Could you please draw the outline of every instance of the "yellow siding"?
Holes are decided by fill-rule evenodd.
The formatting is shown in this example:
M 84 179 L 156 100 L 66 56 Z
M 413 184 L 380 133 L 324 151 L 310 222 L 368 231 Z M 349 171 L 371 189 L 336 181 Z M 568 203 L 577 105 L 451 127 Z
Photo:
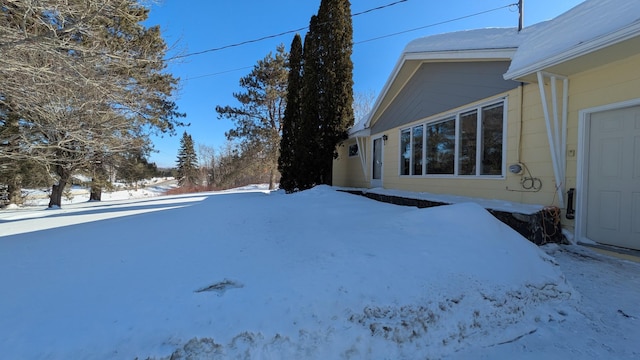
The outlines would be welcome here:
M 350 187 L 365 188 L 369 186 L 369 181 L 365 180 L 365 176 L 363 173 L 360 156 L 349 156 L 348 149 L 350 145 L 356 144 L 355 139 L 349 139 L 337 147 L 339 157 L 333 161 L 333 174 L 332 178 L 334 186 L 345 187 Z M 359 148 L 359 152 L 364 150 Z
M 468 178 L 399 176 L 399 157 L 398 153 L 400 128 L 391 129 L 384 132 L 388 137 L 384 150 L 383 187 L 418 192 L 424 192 L 506 200 L 521 203 L 559 206 L 546 126 L 538 84 L 534 83 L 510 91 L 501 95 L 507 97 L 507 167 L 511 164 L 519 162 L 525 164 L 531 175 L 542 182 L 542 189 L 537 192 L 529 191 L 523 188 L 521 183 L 524 177 L 531 176 L 526 171 L 519 176 L 507 172 L 504 179 L 472 179 Z M 629 58 L 574 75 L 569 78 L 569 90 L 567 148 L 567 164 L 565 184 L 566 189 L 576 186 L 577 172 L 578 121 L 579 111 L 598 106 L 640 98 L 640 54 Z M 368 176 L 363 177 L 359 158 L 347 158 L 336 160 L 336 179 L 345 186 L 369 187 Z M 433 117 L 402 126 L 403 128 L 447 115 L 443 113 Z M 491 100 L 486 100 L 457 109 L 452 109 L 451 113 Z M 572 226 L 574 222 L 567 220 L 563 215 L 563 225 Z M 347 152 L 346 148 L 341 150 L 341 155 Z M 383 134 L 371 134 L 375 137 Z
M 567 151 L 568 149 L 566 180 L 567 189 L 576 186 L 577 179 L 578 141 L 579 112 L 586 109 L 640 98 L 640 54 L 602 66 L 570 77 Z M 573 222 L 563 217 L 563 225 L 568 226 L 573 226 Z M 575 151 L 575 155 L 571 156 L 570 151 Z
M 426 192 L 438 194 L 448 194 L 480 198 L 498 199 L 516 202 L 545 205 L 553 205 L 554 197 L 553 170 L 550 161 L 550 155 L 544 122 L 540 124 L 530 121 L 520 122 L 520 89 L 518 88 L 496 97 L 491 98 L 456 109 L 452 109 L 450 113 L 454 113 L 496 99 L 506 96 L 508 100 L 506 133 L 507 165 L 519 162 L 525 162 L 534 177 L 540 178 L 543 182 L 542 191 L 533 193 L 529 192 L 522 187 L 521 183 L 523 176 L 529 176 L 526 172 L 521 175 L 515 175 L 507 172 L 504 178 L 431 177 L 399 176 L 399 157 L 398 153 L 400 132 L 401 128 L 397 128 L 384 132 L 389 136 L 384 148 L 384 172 L 383 187 L 418 192 Z M 537 91 L 537 87 L 526 86 L 524 90 L 524 99 L 536 99 L 535 93 L 530 94 L 532 90 Z M 405 125 L 402 128 L 447 115 L 443 113 L 428 119 L 423 119 L 414 123 Z M 522 147 L 519 152 L 520 132 L 522 131 Z M 538 114 L 543 115 L 541 109 Z M 531 135 L 531 139 L 526 138 Z

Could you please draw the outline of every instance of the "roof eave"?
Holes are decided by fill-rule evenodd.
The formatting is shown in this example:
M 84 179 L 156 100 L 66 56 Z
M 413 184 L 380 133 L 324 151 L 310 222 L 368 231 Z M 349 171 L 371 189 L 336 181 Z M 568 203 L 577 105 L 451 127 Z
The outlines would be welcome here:
M 554 56 L 549 57 L 544 60 L 524 67 L 520 69 L 509 70 L 502 76 L 507 80 L 522 80 L 536 73 L 588 54 L 633 38 L 640 36 L 640 21 L 629 26 L 609 34 L 578 45 L 568 50 L 562 52 Z
M 352 133 L 349 133 L 349 138 L 367 137 L 370 136 L 370 128 L 364 128 L 366 129 L 361 129 Z
M 405 53 L 403 57 L 404 61 L 414 60 L 431 61 L 460 61 L 483 60 L 489 60 L 493 61 L 498 60 L 511 60 L 517 49 L 517 47 L 511 47 L 509 48 L 481 49 L 459 50 L 444 51 L 424 52 L 411 52 Z

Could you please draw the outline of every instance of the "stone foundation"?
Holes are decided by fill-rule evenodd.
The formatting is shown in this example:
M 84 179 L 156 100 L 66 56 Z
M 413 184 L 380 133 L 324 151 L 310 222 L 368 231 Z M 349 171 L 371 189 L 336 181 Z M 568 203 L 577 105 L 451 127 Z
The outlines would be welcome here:
M 560 220 L 560 209 L 556 207 L 546 207 L 541 210 L 533 214 L 526 214 L 516 213 L 487 209 L 492 215 L 502 222 L 509 226 L 527 239 L 537 245 L 543 245 L 549 243 L 560 243 L 564 241 Z M 345 192 L 366 197 L 378 201 L 404 206 L 411 206 L 422 208 L 445 205 L 450 205 L 446 203 L 427 200 L 372 193 L 358 190 L 338 190 Z

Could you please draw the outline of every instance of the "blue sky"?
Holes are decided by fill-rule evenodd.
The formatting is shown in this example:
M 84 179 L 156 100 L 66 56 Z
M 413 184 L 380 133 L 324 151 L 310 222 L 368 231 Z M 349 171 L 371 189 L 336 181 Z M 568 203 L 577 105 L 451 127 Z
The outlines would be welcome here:
M 354 45 L 352 59 L 354 63 L 354 92 L 378 94 L 396 63 L 405 45 L 413 39 L 430 35 L 454 31 L 491 27 L 516 27 L 518 22 L 517 6 L 506 7 L 518 0 L 452 0 L 442 1 L 420 0 L 351 0 L 351 9 L 354 14 L 376 8 L 392 5 L 353 17 Z M 317 13 L 320 0 L 273 0 L 269 1 L 247 0 L 160 0 L 152 6 L 147 26 L 160 25 L 164 39 L 170 47 L 168 58 L 209 50 L 306 27 L 311 16 Z M 253 43 L 171 60 L 168 70 L 181 79 L 180 90 L 175 99 L 180 111 L 188 113 L 186 120 L 191 126 L 178 129 L 176 136 L 153 137 L 156 152 L 149 159 L 161 167 L 171 167 L 175 165 L 181 134 L 187 130 L 197 145 L 204 145 L 218 149 L 226 143 L 224 133 L 233 127 L 233 122 L 218 119 L 215 109 L 216 105 L 238 106 L 232 93 L 240 92 L 239 79 L 249 73 L 255 64 L 282 43 L 288 49 L 294 34 L 289 34 Z M 528 26 L 554 17 L 579 4 L 583 0 L 525 0 L 524 25 Z M 367 41 L 400 32 L 404 33 L 375 40 Z M 478 15 L 447 22 L 474 14 Z M 304 39 L 305 29 L 300 32 Z

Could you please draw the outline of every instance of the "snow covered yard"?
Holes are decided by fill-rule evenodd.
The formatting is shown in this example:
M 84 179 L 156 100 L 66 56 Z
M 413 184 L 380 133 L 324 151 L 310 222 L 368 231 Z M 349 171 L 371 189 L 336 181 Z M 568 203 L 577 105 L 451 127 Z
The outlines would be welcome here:
M 639 265 L 599 255 L 580 247 L 548 246 L 540 250 L 475 204 L 462 204 L 425 209 L 394 206 L 335 191 L 326 186 L 289 196 L 260 189 L 73 204 L 57 210 L 17 209 L 0 211 L 0 348 L 5 359 L 213 359 L 217 358 L 310 359 L 523 358 L 631 359 L 640 356 Z

